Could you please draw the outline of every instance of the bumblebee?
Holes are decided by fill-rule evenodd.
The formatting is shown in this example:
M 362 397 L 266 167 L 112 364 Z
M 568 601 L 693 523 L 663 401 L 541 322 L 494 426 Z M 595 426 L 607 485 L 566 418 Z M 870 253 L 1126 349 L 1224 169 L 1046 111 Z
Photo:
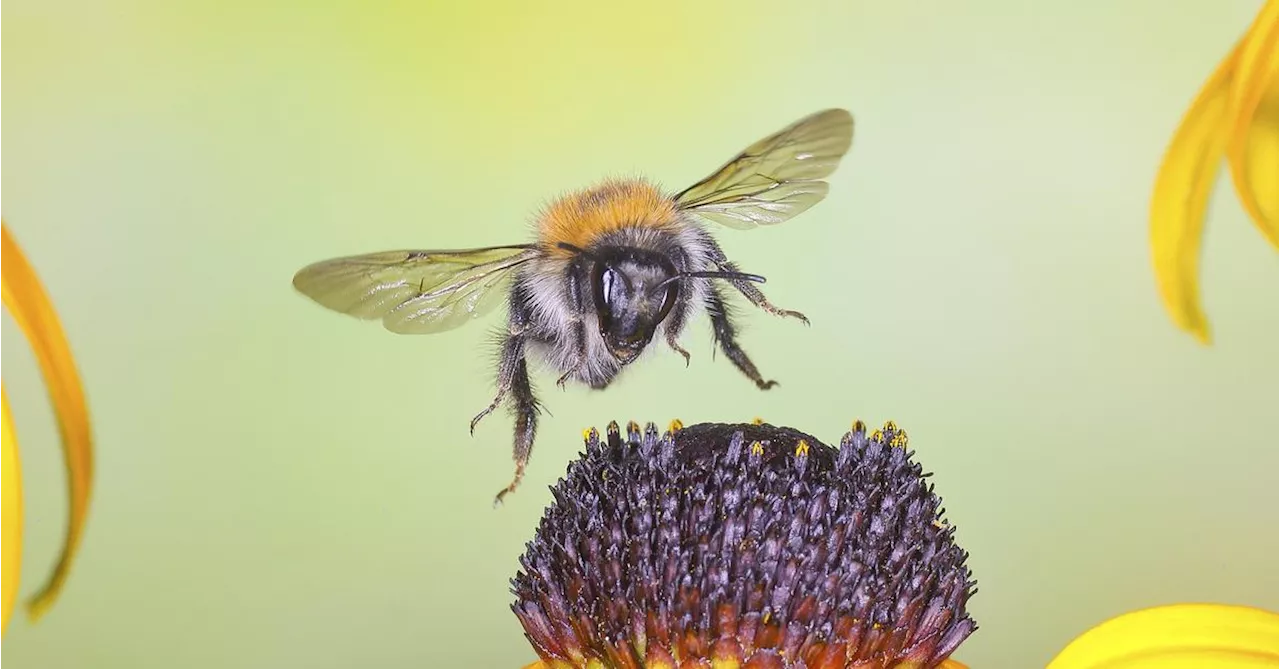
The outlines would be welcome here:
M 385 329 L 397 334 L 428 334 L 453 329 L 491 312 L 506 297 L 507 319 L 497 363 L 497 389 L 491 403 L 472 419 L 470 429 L 509 399 L 515 416 L 513 479 L 495 497 L 495 506 L 520 485 L 535 440 L 540 406 L 530 379 L 529 360 L 534 357 L 558 375 L 557 386 L 573 383 L 604 390 L 658 338 L 688 362 L 690 355 L 678 342 L 691 318 L 706 311 L 718 349 L 762 391 L 777 384 L 764 378 L 737 341 L 735 326 L 726 307 L 726 283 L 763 311 L 809 323 L 802 313 L 773 306 L 758 287 L 765 278 L 743 272 L 721 249 L 704 225 L 711 222 L 739 230 L 782 223 L 822 201 L 830 188 L 825 181 L 852 145 L 853 117 L 844 109 L 829 109 L 806 117 L 751 145 L 705 179 L 671 196 L 645 179 L 612 179 L 552 201 L 536 218 L 536 239 L 532 243 L 461 250 L 398 250 L 331 259 L 306 266 L 293 277 L 295 289 L 328 309 L 368 320 L 381 320 Z

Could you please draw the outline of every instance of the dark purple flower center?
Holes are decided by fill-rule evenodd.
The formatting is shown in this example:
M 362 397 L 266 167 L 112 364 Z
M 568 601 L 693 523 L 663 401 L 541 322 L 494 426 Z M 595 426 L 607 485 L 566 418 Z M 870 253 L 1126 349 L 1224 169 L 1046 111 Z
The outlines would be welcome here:
M 585 451 L 552 490 L 554 496 L 512 582 L 515 611 L 540 658 L 582 666 L 594 658 L 611 667 L 676 666 L 684 661 L 718 659 L 749 667 L 848 667 L 937 666 L 977 628 L 964 608 L 974 586 L 964 552 L 954 542 L 954 529 L 940 519 L 940 500 L 906 448 L 906 435 L 891 423 L 869 436 L 860 422 L 834 449 L 794 429 L 759 424 L 699 424 L 661 434 L 652 423 L 642 432 L 633 422 L 624 435 L 612 423 L 603 441 L 594 429 L 587 435 Z

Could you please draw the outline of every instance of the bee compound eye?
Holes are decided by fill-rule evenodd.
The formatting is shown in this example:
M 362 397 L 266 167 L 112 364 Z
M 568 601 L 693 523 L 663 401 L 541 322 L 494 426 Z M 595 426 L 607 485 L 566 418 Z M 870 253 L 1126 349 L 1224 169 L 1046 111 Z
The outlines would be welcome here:
M 602 301 L 607 305 L 612 301 L 612 292 L 616 279 L 615 272 L 611 269 L 606 268 L 602 273 L 600 277 L 600 284 Z
M 663 297 L 663 302 L 661 308 L 661 315 L 664 319 L 674 306 L 679 294 L 680 287 L 678 283 L 673 283 L 666 288 Z

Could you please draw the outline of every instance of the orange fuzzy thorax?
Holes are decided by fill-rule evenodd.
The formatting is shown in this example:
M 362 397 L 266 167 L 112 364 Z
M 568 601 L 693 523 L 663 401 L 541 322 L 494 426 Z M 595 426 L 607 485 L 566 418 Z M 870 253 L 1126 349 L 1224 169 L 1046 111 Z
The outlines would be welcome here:
M 672 228 L 678 219 L 675 204 L 656 187 L 641 180 L 609 180 L 595 187 L 565 195 L 549 205 L 541 214 L 538 221 L 539 240 L 549 253 L 565 257 L 569 252 L 557 247 L 557 243 L 567 243 L 580 248 L 587 248 L 604 234 L 627 227 Z

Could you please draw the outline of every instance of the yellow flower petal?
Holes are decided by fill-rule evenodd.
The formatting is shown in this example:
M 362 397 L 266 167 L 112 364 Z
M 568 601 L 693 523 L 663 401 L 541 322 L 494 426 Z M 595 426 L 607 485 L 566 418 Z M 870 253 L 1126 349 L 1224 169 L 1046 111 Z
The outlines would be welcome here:
M 0 224 L 2 231 L 0 286 L 4 305 L 24 332 L 39 362 L 57 418 L 62 439 L 69 491 L 69 519 L 62 553 L 50 579 L 28 603 L 28 612 L 33 619 L 39 618 L 52 605 L 65 581 L 82 536 L 91 491 L 93 464 L 92 441 L 87 407 L 71 353 L 57 316 L 38 278 L 6 226 Z
M 1239 51 L 1237 47 L 1219 66 L 1202 89 L 1185 115 L 1168 148 L 1158 173 L 1151 203 L 1150 235 L 1155 271 L 1162 298 L 1176 325 L 1189 331 L 1204 343 L 1209 343 L 1210 337 L 1207 320 L 1200 307 L 1198 283 L 1198 265 L 1204 213 L 1229 137 L 1226 124 L 1232 75 Z
M 1277 140 L 1277 117 L 1278 35 L 1280 28 L 1277 13 L 1277 0 L 1268 0 L 1241 43 L 1231 90 L 1232 132 L 1227 150 L 1227 157 L 1236 191 L 1242 204 L 1273 247 L 1277 247 Z
M 1083 669 L 1090 668 L 1125 669 L 1142 669 L 1159 667 L 1163 669 L 1201 668 L 1230 669 L 1253 667 L 1276 667 L 1280 659 L 1277 646 L 1280 624 L 1275 613 L 1247 607 L 1199 604 L 1155 607 L 1128 613 L 1107 621 L 1076 638 L 1048 665 L 1048 669 Z
M 0 623 L 0 635 L 7 628 L 15 602 L 21 568 L 22 512 L 21 479 L 16 439 L 13 430 L 13 423 L 6 395 L 0 386 L 0 487 L 0 497 L 0 522 L 2 565 L 0 572 L 0 587 L 3 591 L 0 604 L 3 608 Z

